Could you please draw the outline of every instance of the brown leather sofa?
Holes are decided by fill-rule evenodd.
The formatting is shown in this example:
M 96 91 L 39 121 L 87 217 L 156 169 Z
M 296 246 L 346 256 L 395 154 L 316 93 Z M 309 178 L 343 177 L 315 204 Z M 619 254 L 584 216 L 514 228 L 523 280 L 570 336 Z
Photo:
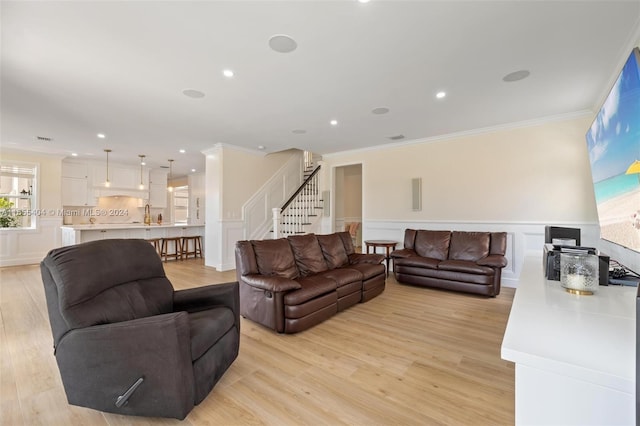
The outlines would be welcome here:
M 240 312 L 242 316 L 281 333 L 295 333 L 305 330 L 358 303 L 367 301 L 382 293 L 385 287 L 385 269 L 382 255 L 355 253 L 350 235 L 347 231 L 326 235 L 307 234 L 272 240 L 237 241 L 236 246 L 236 272 L 240 288 Z
M 505 257 L 506 245 L 506 232 L 482 232 L 440 231 L 405 229 L 404 248 L 393 251 L 390 255 L 394 262 L 394 275 L 398 282 L 459 291 L 495 297 L 500 293 L 501 283 L 501 270 L 508 264 Z

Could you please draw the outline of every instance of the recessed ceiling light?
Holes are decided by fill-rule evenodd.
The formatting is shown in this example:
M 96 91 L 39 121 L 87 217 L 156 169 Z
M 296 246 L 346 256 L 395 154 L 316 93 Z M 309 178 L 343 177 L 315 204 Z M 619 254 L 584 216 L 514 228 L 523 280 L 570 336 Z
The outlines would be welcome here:
M 526 78 L 530 75 L 530 71 L 526 70 L 520 70 L 508 74 L 504 76 L 502 80 L 506 82 L 513 82 L 521 80 Z
M 223 75 L 228 78 L 230 78 L 234 76 L 234 72 L 233 71 L 229 69 L 225 69 L 224 71 L 223 69 Z
M 265 148 L 265 146 L 261 145 L 259 145 L 258 148 L 260 150 L 264 150 Z
M 358 0 L 359 3 L 364 3 L 362 4 L 367 3 L 371 0 Z
M 192 167 L 191 172 L 196 172 L 196 170 L 197 169 L 193 168 Z
M 276 34 L 270 38 L 268 43 L 271 49 L 277 52 L 282 53 L 288 53 L 293 51 L 297 48 L 297 44 L 295 40 L 291 37 L 287 35 L 281 34 Z
M 293 132 L 291 133 L 298 134 L 305 134 L 307 131 L 303 129 L 296 129 L 291 131 Z
M 186 151 L 185 149 L 180 149 L 179 152 L 184 154 Z
M 74 153 L 76 152 L 70 154 L 74 157 L 77 157 L 78 155 L 78 153 Z
M 97 136 L 97 137 L 102 139 L 106 138 L 106 135 L 102 133 L 98 133 Z
M 330 124 L 333 126 L 337 126 L 338 122 L 338 121 L 334 119 L 330 121 Z
M 194 89 L 186 89 L 181 92 L 186 96 L 195 99 L 202 98 L 206 95 L 202 92 Z
M 437 99 L 441 99 L 445 97 L 446 97 L 446 92 L 442 91 L 441 91 L 437 93 L 436 92 L 436 97 Z
M 377 115 L 384 114 L 385 114 L 389 112 L 389 108 L 385 107 L 380 107 L 373 109 L 371 112 L 374 114 L 379 114 Z

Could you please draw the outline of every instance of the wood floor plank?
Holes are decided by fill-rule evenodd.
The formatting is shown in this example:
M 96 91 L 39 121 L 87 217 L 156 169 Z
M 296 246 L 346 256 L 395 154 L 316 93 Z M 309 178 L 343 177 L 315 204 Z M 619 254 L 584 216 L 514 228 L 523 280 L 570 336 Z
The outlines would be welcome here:
M 509 425 L 514 423 L 514 365 L 500 359 L 500 346 L 514 293 L 513 289 L 505 288 L 497 298 L 489 298 L 399 284 L 390 276 L 385 291 L 373 300 L 352 307 L 309 330 L 293 335 L 280 335 L 242 317 L 240 355 L 207 398 L 181 422 L 173 419 L 141 418 L 104 413 L 67 404 L 52 349 L 52 340 L 39 266 L 0 268 L 0 425 L 267 425 Z M 201 259 L 164 263 L 167 275 L 177 290 L 236 280 L 234 271 L 219 272 L 204 266 Z

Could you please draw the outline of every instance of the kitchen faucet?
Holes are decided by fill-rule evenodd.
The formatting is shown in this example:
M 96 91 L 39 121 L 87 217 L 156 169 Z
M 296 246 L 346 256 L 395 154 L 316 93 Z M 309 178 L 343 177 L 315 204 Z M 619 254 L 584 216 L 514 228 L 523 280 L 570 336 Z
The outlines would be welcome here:
M 150 225 L 151 223 L 151 219 L 150 208 L 149 204 L 147 204 L 145 205 L 144 222 L 146 225 Z

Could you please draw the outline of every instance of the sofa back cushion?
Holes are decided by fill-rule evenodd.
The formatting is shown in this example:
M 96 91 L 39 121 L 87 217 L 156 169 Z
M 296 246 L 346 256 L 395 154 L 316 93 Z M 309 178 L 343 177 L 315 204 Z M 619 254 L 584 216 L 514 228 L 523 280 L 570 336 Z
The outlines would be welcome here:
M 290 279 L 294 279 L 298 277 L 298 272 L 294 256 L 288 240 L 283 238 L 272 240 L 253 240 L 251 241 L 256 257 L 256 261 L 259 273 L 266 276 L 278 276 Z
M 339 235 L 345 248 L 347 256 L 351 255 L 351 254 L 355 253 L 355 250 L 351 236 L 349 232 L 343 231 L 345 232 L 337 232 L 337 235 Z
M 486 232 L 468 232 L 454 231 L 451 235 L 451 239 L 449 253 L 449 259 L 456 260 L 476 261 L 487 256 L 489 254 L 490 244 L 490 233 Z
M 307 234 L 305 235 L 297 235 L 287 237 L 294 255 L 295 261 L 299 272 L 301 276 L 305 276 L 322 272 L 328 269 L 322 250 L 315 235 L 313 234 Z
M 414 249 L 419 256 L 443 260 L 447 259 L 449 251 L 449 246 L 451 235 L 450 231 L 417 230 L 416 233 L 414 245 Z
M 404 239 L 404 243 L 403 248 L 408 249 L 414 250 L 415 239 L 416 237 L 417 231 L 413 229 L 407 229 L 405 230 Z
M 328 269 L 334 269 L 348 264 L 348 256 L 341 238 L 338 234 L 334 233 L 335 234 L 323 235 L 318 235 L 316 236 L 322 250 Z

